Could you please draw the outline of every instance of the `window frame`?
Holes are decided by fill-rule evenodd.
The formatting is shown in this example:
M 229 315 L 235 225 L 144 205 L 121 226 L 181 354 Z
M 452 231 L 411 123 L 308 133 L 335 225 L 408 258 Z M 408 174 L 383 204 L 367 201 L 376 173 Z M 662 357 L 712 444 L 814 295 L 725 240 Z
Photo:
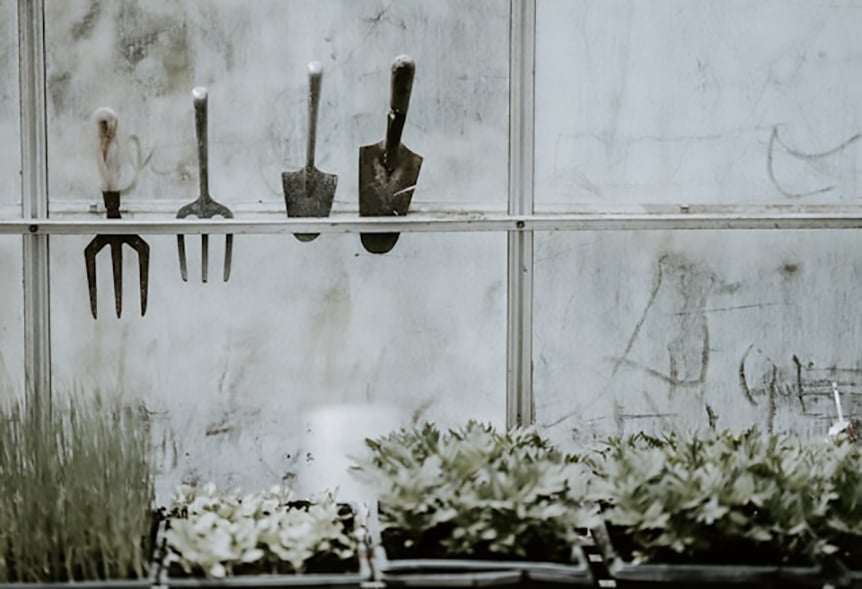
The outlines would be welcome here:
M 536 0 L 510 0 L 509 73 L 509 166 L 507 214 L 445 210 L 413 213 L 403 218 L 360 218 L 354 213 L 336 215 L 327 219 L 227 220 L 170 219 L 166 220 L 61 220 L 49 218 L 45 26 L 45 0 L 18 0 L 21 178 L 21 219 L 0 219 L 0 234 L 21 234 L 23 241 L 25 384 L 27 402 L 51 406 L 50 235 L 104 233 L 129 234 L 251 234 L 397 232 L 507 232 L 506 414 L 508 427 L 535 423 L 532 362 L 534 233 L 550 231 L 592 231 L 796 229 L 862 229 L 862 207 L 853 205 L 776 206 L 669 207 L 647 213 L 610 211 L 536 213 L 534 192 Z

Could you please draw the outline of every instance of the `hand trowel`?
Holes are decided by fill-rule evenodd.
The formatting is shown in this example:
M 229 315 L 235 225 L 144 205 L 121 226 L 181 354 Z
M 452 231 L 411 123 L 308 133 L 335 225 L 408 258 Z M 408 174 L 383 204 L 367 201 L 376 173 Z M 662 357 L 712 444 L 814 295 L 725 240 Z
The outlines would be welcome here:
M 338 178 L 333 174 L 324 173 L 315 167 L 316 132 L 321 85 L 322 68 L 319 62 L 312 62 L 308 65 L 309 83 L 308 112 L 308 129 L 306 167 L 296 172 L 282 173 L 282 181 L 288 217 L 328 217 L 331 211 Z M 294 236 L 301 241 L 307 242 L 316 238 L 320 234 L 314 233 L 298 233 Z
M 391 71 L 391 97 L 385 138 L 378 143 L 361 147 L 359 154 L 359 216 L 401 216 L 406 215 L 418 179 L 423 158 L 409 149 L 400 142 L 406 119 L 415 71 L 415 62 L 409 57 L 403 54 L 394 60 Z M 362 233 L 361 238 L 363 246 L 369 253 L 387 253 L 393 248 L 399 237 L 399 233 Z

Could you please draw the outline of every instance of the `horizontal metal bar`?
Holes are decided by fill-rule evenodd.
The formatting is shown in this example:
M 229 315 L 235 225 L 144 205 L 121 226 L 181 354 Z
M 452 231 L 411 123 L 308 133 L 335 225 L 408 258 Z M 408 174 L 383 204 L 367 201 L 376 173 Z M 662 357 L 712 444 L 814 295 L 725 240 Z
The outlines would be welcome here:
M 469 201 L 462 199 L 450 201 L 433 201 L 425 200 L 411 203 L 410 210 L 411 214 L 472 213 L 476 212 L 505 214 L 507 210 L 506 201 Z M 146 198 L 130 198 L 121 202 L 120 210 L 123 215 L 127 214 L 136 216 L 155 214 L 174 218 L 179 208 L 188 203 L 190 199 Z M 97 194 L 93 199 L 67 198 L 51 198 L 51 216 L 99 217 L 104 219 L 106 210 L 101 195 Z M 248 199 L 243 200 L 237 199 L 227 200 L 234 215 L 275 215 L 281 218 L 286 218 L 284 199 L 278 201 L 270 198 L 264 199 Z M 340 201 L 336 199 L 333 203 L 331 216 L 358 215 L 358 202 Z M 5 211 L 0 204 L 0 215 Z
M 343 233 L 437 232 L 586 231 L 705 230 L 784 229 L 862 229 L 862 208 L 855 208 L 851 211 L 822 213 L 800 212 L 724 213 L 562 213 L 523 215 L 486 215 L 480 214 L 434 215 L 410 215 L 403 217 L 364 217 L 346 216 L 329 218 L 257 219 L 248 220 L 226 219 L 179 219 L 68 220 L 51 219 L 29 220 L 0 220 L 0 234 L 68 235 L 101 233 L 122 234 L 228 234 Z

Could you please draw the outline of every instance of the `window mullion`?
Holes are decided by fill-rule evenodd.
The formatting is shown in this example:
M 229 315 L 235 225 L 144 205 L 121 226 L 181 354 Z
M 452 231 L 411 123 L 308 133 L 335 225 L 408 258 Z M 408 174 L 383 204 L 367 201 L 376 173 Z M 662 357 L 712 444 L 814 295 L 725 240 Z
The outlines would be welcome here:
M 44 0 L 18 0 L 18 33 L 20 102 L 21 192 L 23 218 L 30 220 L 48 219 L 47 130 L 47 106 L 45 88 L 46 70 L 45 55 Z M 41 234 L 23 235 L 23 259 L 25 375 L 26 401 L 41 407 L 50 407 L 51 378 L 49 236 Z
M 508 207 L 510 215 L 532 215 L 534 206 L 534 152 L 535 136 L 534 125 L 536 0 L 511 0 L 510 22 L 509 171 L 509 194 Z M 508 232 L 507 363 L 507 425 L 511 427 L 530 424 L 534 421 L 532 377 L 532 344 L 533 232 L 528 229 Z

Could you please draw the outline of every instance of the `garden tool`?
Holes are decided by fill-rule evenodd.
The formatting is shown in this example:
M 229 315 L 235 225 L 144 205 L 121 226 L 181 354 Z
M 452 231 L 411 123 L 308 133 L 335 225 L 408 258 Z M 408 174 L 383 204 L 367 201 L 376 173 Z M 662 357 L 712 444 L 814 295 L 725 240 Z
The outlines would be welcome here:
M 97 318 L 96 256 L 105 246 L 110 246 L 113 271 L 113 282 L 116 316 L 121 318 L 122 308 L 122 245 L 127 244 L 138 253 L 141 316 L 145 315 L 147 306 L 149 255 L 149 245 L 138 235 L 100 235 L 95 236 L 85 248 L 85 259 L 91 310 L 93 317 Z M 102 183 L 102 193 L 108 219 L 120 219 L 120 192 L 117 188 L 120 166 L 116 134 L 118 121 L 115 112 L 108 108 L 99 108 L 95 114 L 99 142 L 98 165 Z
M 308 110 L 308 129 L 306 163 L 305 168 L 299 171 L 281 174 L 288 217 L 328 217 L 331 210 L 338 179 L 336 175 L 324 173 L 315 167 L 316 132 L 322 73 L 322 68 L 319 62 L 313 62 L 308 65 L 309 83 Z M 312 233 L 293 234 L 301 241 L 307 242 L 316 238 L 320 234 Z
M 219 216 L 226 218 L 232 218 L 233 214 L 227 207 L 216 201 L 210 196 L 208 188 L 208 150 L 207 127 L 207 90 L 201 86 L 193 89 L 196 134 L 198 150 L 200 193 L 198 199 L 180 208 L 177 214 L 177 219 L 193 216 L 203 219 Z M 223 281 L 228 281 L 230 275 L 231 265 L 233 234 L 227 234 L 224 260 Z M 180 270 L 183 281 L 187 281 L 187 266 L 184 237 L 181 233 L 177 236 Z M 208 235 L 202 234 L 202 282 L 207 282 L 208 274 Z
M 391 97 L 385 138 L 378 143 L 361 147 L 359 155 L 359 216 L 402 216 L 407 213 L 418 178 L 423 158 L 409 149 L 400 142 L 406 119 L 415 71 L 415 63 L 410 57 L 402 55 L 394 60 L 391 71 Z M 399 233 L 367 234 L 362 233 L 361 240 L 363 245 L 370 253 L 386 253 L 393 248 L 399 237 Z

